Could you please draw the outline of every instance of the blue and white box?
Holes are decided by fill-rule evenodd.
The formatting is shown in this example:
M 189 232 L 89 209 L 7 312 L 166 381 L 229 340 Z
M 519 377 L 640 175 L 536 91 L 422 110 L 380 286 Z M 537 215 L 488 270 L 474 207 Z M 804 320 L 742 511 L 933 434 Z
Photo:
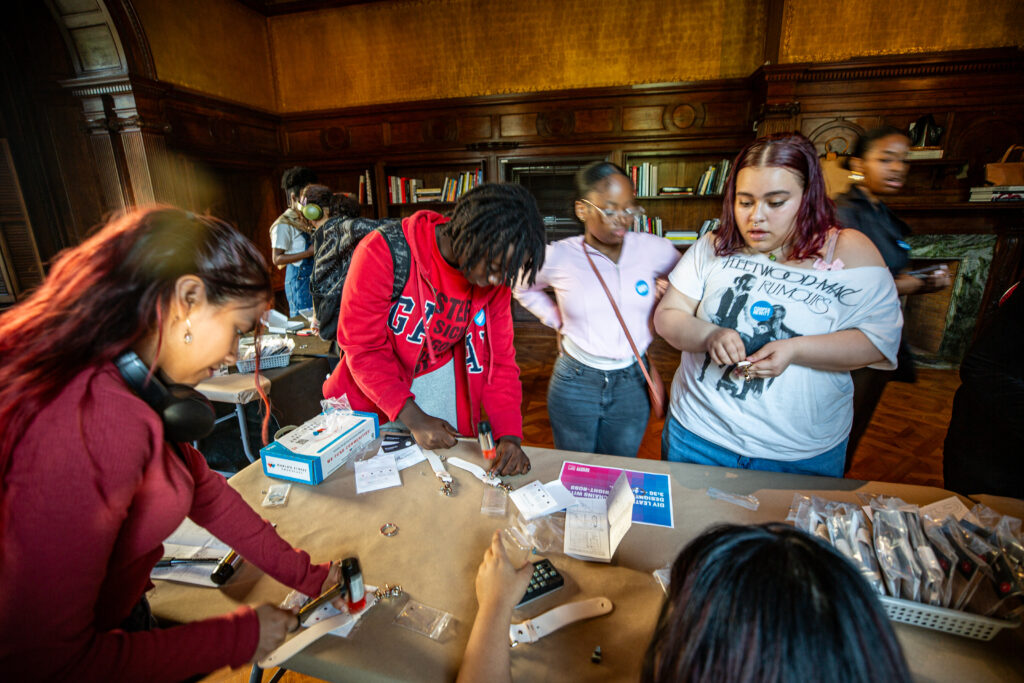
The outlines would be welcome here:
M 363 451 L 380 435 L 377 414 L 354 411 L 346 414 L 335 413 L 318 415 L 282 437 L 262 448 L 260 452 L 264 473 L 268 476 L 308 484 L 318 484 L 349 460 L 352 455 Z

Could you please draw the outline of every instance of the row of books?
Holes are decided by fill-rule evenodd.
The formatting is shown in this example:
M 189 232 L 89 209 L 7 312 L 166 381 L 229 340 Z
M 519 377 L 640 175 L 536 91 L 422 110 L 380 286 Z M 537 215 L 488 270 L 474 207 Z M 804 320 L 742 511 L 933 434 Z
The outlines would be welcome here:
M 373 199 L 371 178 L 371 174 L 370 170 L 366 170 L 361 176 L 360 174 L 358 189 L 358 200 L 361 205 L 368 206 L 373 205 Z
M 628 170 L 637 196 L 642 198 L 651 197 L 663 197 L 697 195 L 714 195 L 722 193 L 731 163 L 730 159 L 722 159 L 721 161 L 711 165 L 702 173 L 696 185 L 692 186 L 668 186 L 658 187 L 658 165 L 646 162 L 630 166 Z
M 663 226 L 661 217 L 644 215 L 635 221 L 632 230 L 636 232 L 642 232 L 652 234 L 659 236 L 663 236 Z
M 658 167 L 648 162 L 644 162 L 638 165 L 629 166 L 629 171 L 636 195 L 639 197 L 648 197 L 654 195 L 655 189 L 658 185 Z
M 695 195 L 717 195 L 722 194 L 727 177 L 728 178 L 731 162 L 729 159 L 722 159 L 720 162 L 710 165 L 703 173 L 694 189 Z
M 1009 185 L 1005 186 L 987 186 L 971 187 L 969 202 L 988 202 L 1011 201 L 1020 201 L 1024 200 L 1024 185 Z
M 431 202 L 454 202 L 464 193 L 483 183 L 483 172 L 482 167 L 472 171 L 465 171 L 454 177 L 446 177 L 441 187 L 424 187 L 422 179 L 388 175 L 388 201 L 392 204 L 397 204 Z
M 664 237 L 675 244 L 693 244 L 702 236 L 707 232 L 713 232 L 717 230 L 720 223 L 720 218 L 712 218 L 704 221 L 698 231 L 669 231 L 665 232 Z

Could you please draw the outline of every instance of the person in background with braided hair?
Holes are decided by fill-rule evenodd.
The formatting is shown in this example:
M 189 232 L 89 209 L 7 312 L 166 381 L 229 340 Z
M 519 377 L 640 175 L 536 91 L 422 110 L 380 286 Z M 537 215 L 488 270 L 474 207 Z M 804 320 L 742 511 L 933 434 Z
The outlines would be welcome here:
M 309 555 L 291 548 L 188 443 L 203 426 L 203 419 L 180 420 L 182 401 L 190 401 L 199 413 L 210 406 L 188 387 L 208 377 L 223 362 L 234 362 L 239 336 L 254 329 L 272 297 L 270 274 L 258 249 L 227 223 L 163 206 L 128 212 L 58 257 L 44 283 L 24 301 L 0 315 L 0 622 L 0 669 L 7 680 L 111 681 L 115 680 L 176 681 L 265 658 L 298 623 L 295 614 L 267 604 L 172 628 L 155 628 L 146 598 L 151 571 L 163 555 L 162 542 L 188 517 L 280 582 L 311 596 L 338 581 L 339 565 L 311 564 Z M 173 394 L 176 408 L 170 411 L 152 393 Z
M 531 284 L 544 261 L 545 230 L 536 202 L 526 189 L 516 184 L 482 184 L 459 198 L 450 217 L 424 209 L 402 220 L 402 230 L 409 247 L 406 284 L 397 300 L 391 300 L 396 265 L 384 236 L 375 231 L 360 241 L 353 254 L 340 303 L 338 339 L 342 359 L 322 388 L 325 398 L 346 396 L 353 409 L 375 412 L 385 421 L 397 421 L 409 429 L 419 446 L 428 449 L 454 447 L 457 435 L 475 435 L 483 412 L 492 425 L 498 453 L 491 471 L 504 475 L 524 474 L 531 467 L 522 447 L 521 387 L 513 342 L 510 287 L 523 272 L 523 279 Z

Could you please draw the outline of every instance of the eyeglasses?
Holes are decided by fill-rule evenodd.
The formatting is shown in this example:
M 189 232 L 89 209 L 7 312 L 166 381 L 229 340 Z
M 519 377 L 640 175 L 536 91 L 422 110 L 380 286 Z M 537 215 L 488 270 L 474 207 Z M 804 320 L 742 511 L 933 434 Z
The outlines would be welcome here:
M 612 220 L 618 217 L 627 218 L 634 221 L 642 217 L 646 214 L 646 210 L 640 206 L 629 207 L 623 210 L 610 209 L 603 209 L 583 197 L 580 201 L 587 204 L 599 212 L 608 220 Z

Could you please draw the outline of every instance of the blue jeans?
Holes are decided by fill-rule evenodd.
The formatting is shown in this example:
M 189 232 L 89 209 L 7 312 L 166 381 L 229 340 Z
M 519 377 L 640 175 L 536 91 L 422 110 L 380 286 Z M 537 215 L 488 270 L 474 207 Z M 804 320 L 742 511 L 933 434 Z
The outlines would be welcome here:
M 301 310 L 313 308 L 310 286 L 310 278 L 313 266 L 313 259 L 309 257 L 297 264 L 291 263 L 286 266 L 285 285 L 285 292 L 289 307 L 289 316 L 294 318 Z
M 673 416 L 669 415 L 666 419 L 662 435 L 662 458 L 671 461 L 745 469 L 822 476 L 843 477 L 845 456 L 848 439 L 844 439 L 840 444 L 819 455 L 796 461 L 780 461 L 762 458 L 753 458 L 742 456 L 698 436 L 683 427 Z
M 548 390 L 548 410 L 556 449 L 635 457 L 645 434 L 650 409 L 647 385 L 637 363 L 623 369 L 610 371 L 599 370 L 586 365 L 565 354 L 560 354 L 555 363 Z

